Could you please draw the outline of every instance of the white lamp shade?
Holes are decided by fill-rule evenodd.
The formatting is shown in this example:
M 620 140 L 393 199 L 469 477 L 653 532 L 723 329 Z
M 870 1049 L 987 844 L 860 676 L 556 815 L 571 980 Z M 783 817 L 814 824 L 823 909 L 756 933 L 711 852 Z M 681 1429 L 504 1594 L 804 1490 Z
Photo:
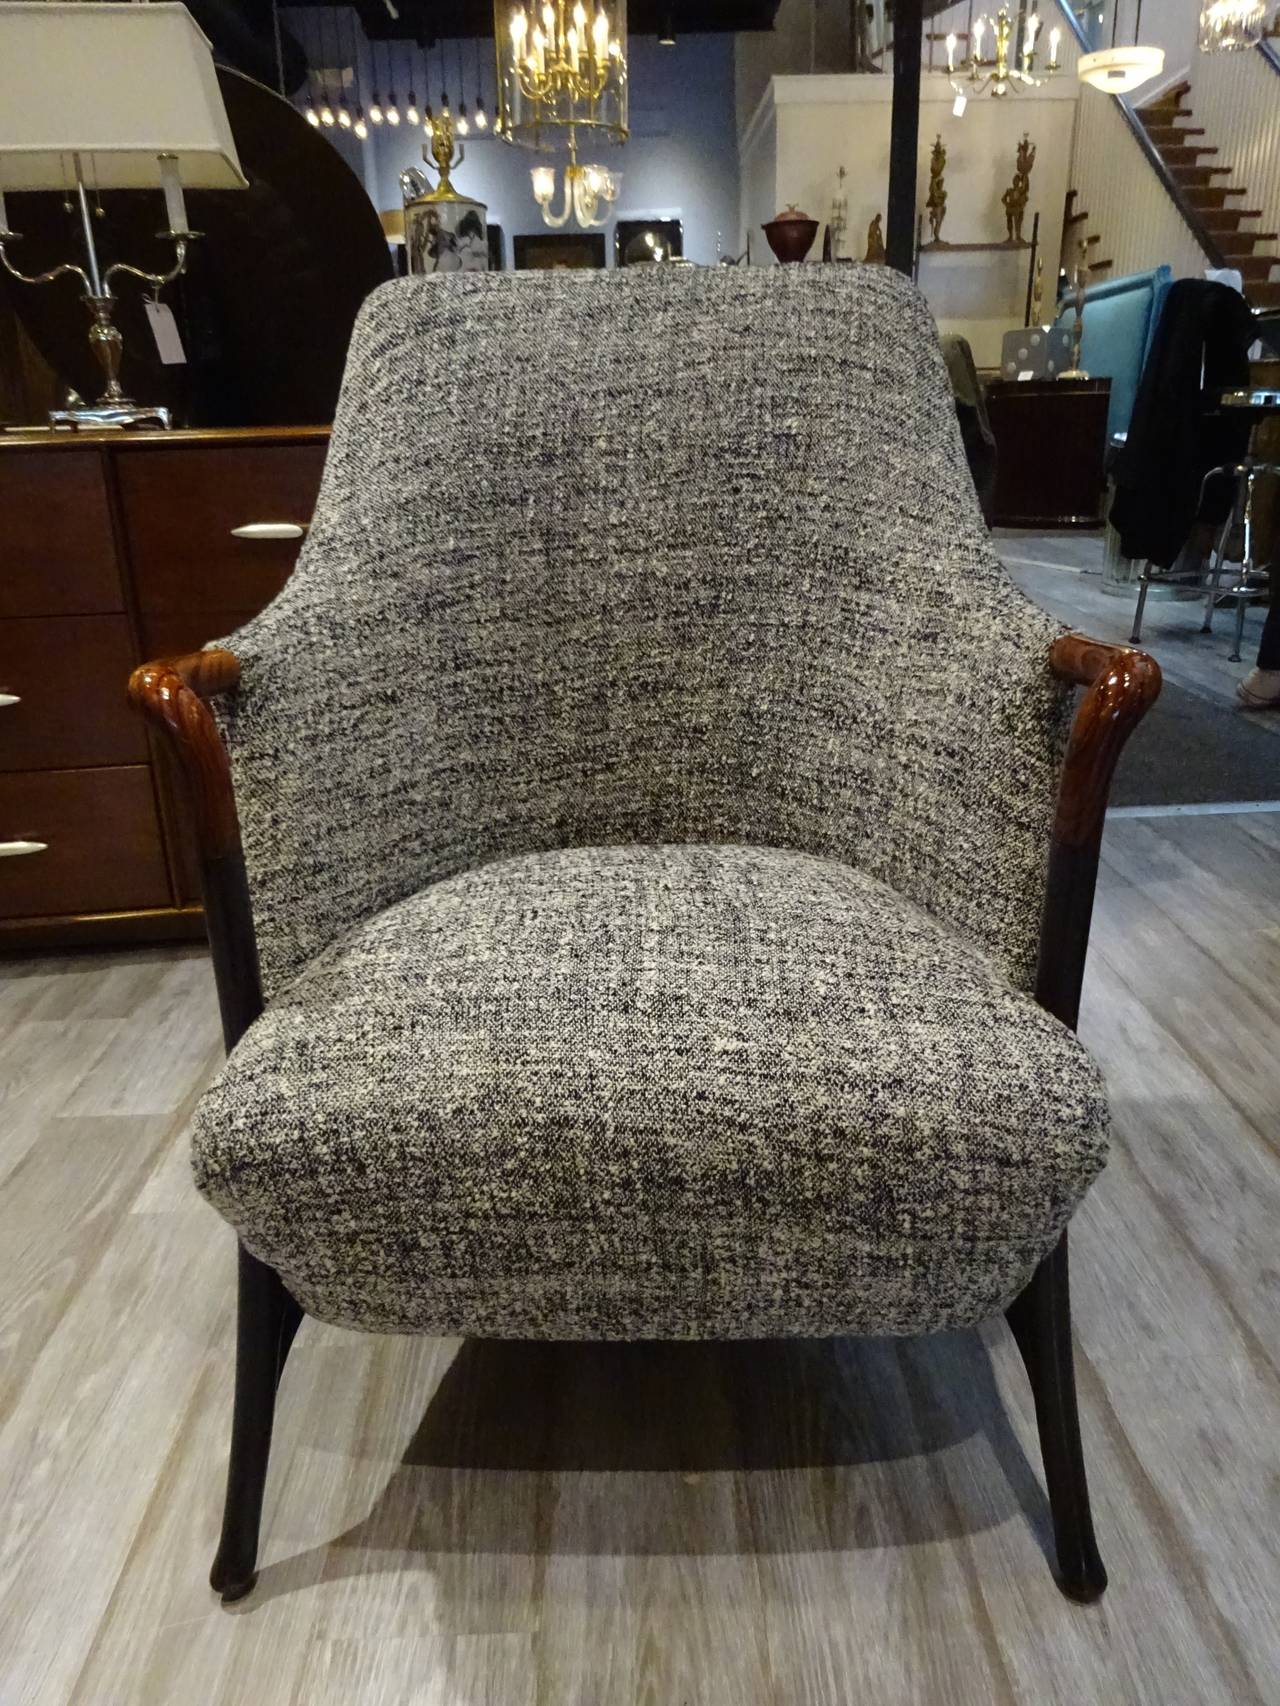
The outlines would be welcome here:
M 1164 64 L 1164 49 L 1153 46 L 1134 45 L 1127 47 L 1114 47 L 1083 55 L 1077 63 L 1077 73 L 1080 80 L 1109 93 L 1127 93 L 1160 74 Z
M 71 154 L 81 155 L 86 182 L 103 189 L 160 187 L 159 154 L 175 155 L 180 180 L 186 188 L 245 188 L 208 42 L 183 4 L 91 3 L 83 0 L 0 0 L 0 190 L 61 188 L 74 181 Z

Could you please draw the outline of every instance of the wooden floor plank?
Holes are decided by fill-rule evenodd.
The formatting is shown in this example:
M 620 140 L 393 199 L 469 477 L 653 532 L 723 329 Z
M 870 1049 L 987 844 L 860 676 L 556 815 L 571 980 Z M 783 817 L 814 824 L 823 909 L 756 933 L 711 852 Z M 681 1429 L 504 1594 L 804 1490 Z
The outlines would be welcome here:
M 1280 1433 L 1280 1143 L 1272 1117 L 1280 1098 L 1278 820 L 1246 816 L 1119 820 L 1109 827 L 1081 1032 L 1108 1072 L 1115 1123 L 1115 1157 L 1078 1216 L 1072 1239 L 1083 1418 L 1110 1592 L 1097 1608 L 1068 1604 L 1049 1575 L 1047 1510 L 1028 1384 L 1005 1326 L 923 1340 L 711 1346 L 530 1346 L 371 1338 L 305 1322 L 282 1385 L 258 1592 L 224 1610 L 205 1584 L 220 1508 L 231 1387 L 233 1237 L 190 1188 L 184 1128 L 192 1099 L 217 1062 L 217 1021 L 206 959 L 185 949 L 28 961 L 0 990 L 0 1073 L 12 1118 L 0 1154 L 0 1238 L 18 1251 L 20 1278 L 0 1305 L 0 1701 L 12 1706 L 490 1703 L 494 1706 L 836 1706 L 855 1699 L 902 1706 L 1202 1706 L 1279 1700 L 1277 1444 Z

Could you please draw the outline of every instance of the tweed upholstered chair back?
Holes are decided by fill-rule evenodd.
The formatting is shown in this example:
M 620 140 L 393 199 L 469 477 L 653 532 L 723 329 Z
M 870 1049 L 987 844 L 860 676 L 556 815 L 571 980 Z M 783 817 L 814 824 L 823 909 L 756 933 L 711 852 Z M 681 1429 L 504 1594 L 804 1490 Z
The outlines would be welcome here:
M 743 842 L 786 846 L 853 862 L 939 914 L 997 956 L 1020 985 L 1031 978 L 1066 702 L 1044 659 L 1057 627 L 1009 583 L 981 523 L 930 314 L 912 287 L 886 268 L 817 265 L 770 269 L 653 267 L 604 272 L 410 279 L 375 291 L 355 329 L 315 522 L 293 576 L 273 605 L 227 642 L 242 660 L 242 687 L 223 708 L 268 995 L 346 927 L 434 880 L 503 855 L 561 846 L 633 842 Z

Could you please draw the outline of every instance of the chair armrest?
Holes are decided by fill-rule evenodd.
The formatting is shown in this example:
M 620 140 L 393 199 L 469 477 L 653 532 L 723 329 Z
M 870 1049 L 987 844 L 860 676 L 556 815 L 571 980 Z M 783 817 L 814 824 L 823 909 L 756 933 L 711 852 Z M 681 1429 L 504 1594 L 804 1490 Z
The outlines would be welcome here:
M 134 671 L 127 686 L 130 704 L 159 732 L 181 776 L 196 836 L 202 895 L 226 1046 L 229 1052 L 263 1008 L 257 948 L 228 754 L 206 699 L 234 689 L 241 679 L 239 661 L 228 651 L 216 649 L 145 664 Z
M 1115 767 L 1127 740 L 1161 690 L 1161 672 L 1153 657 L 1135 648 L 1092 640 L 1073 632 L 1052 642 L 1048 666 L 1059 679 L 1088 688 L 1075 714 L 1064 762 L 1050 854 L 1035 987 L 1036 1000 L 1073 1029 L 1077 1022 L 1107 800 Z

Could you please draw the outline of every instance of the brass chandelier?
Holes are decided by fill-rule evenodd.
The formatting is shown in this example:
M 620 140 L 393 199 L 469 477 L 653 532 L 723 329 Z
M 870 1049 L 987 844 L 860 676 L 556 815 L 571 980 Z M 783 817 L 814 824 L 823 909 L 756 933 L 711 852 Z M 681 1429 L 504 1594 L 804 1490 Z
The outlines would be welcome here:
M 1059 70 L 1059 54 L 1062 32 L 1056 25 L 1048 31 L 1048 57 L 1039 76 L 1041 18 L 1037 9 L 1021 5 L 1015 15 L 1003 4 L 992 18 L 982 14 L 975 18 L 970 4 L 966 56 L 957 60 L 958 38 L 953 32 L 946 37 L 947 72 L 958 97 L 964 98 L 985 92 L 999 99 L 1026 86 L 1036 87 Z M 990 32 L 990 57 L 983 43 Z
M 497 57 L 498 119 L 495 128 L 506 141 L 548 152 L 562 136 L 570 158 L 564 172 L 562 206 L 555 212 L 556 167 L 542 163 L 531 168 L 532 189 L 545 223 L 556 228 L 573 217 L 583 227 L 602 225 L 618 193 L 621 175 L 597 164 L 579 163 L 579 143 L 596 135 L 621 144 L 628 136 L 626 0 L 544 0 L 539 7 L 520 0 L 495 0 L 495 38 Z

